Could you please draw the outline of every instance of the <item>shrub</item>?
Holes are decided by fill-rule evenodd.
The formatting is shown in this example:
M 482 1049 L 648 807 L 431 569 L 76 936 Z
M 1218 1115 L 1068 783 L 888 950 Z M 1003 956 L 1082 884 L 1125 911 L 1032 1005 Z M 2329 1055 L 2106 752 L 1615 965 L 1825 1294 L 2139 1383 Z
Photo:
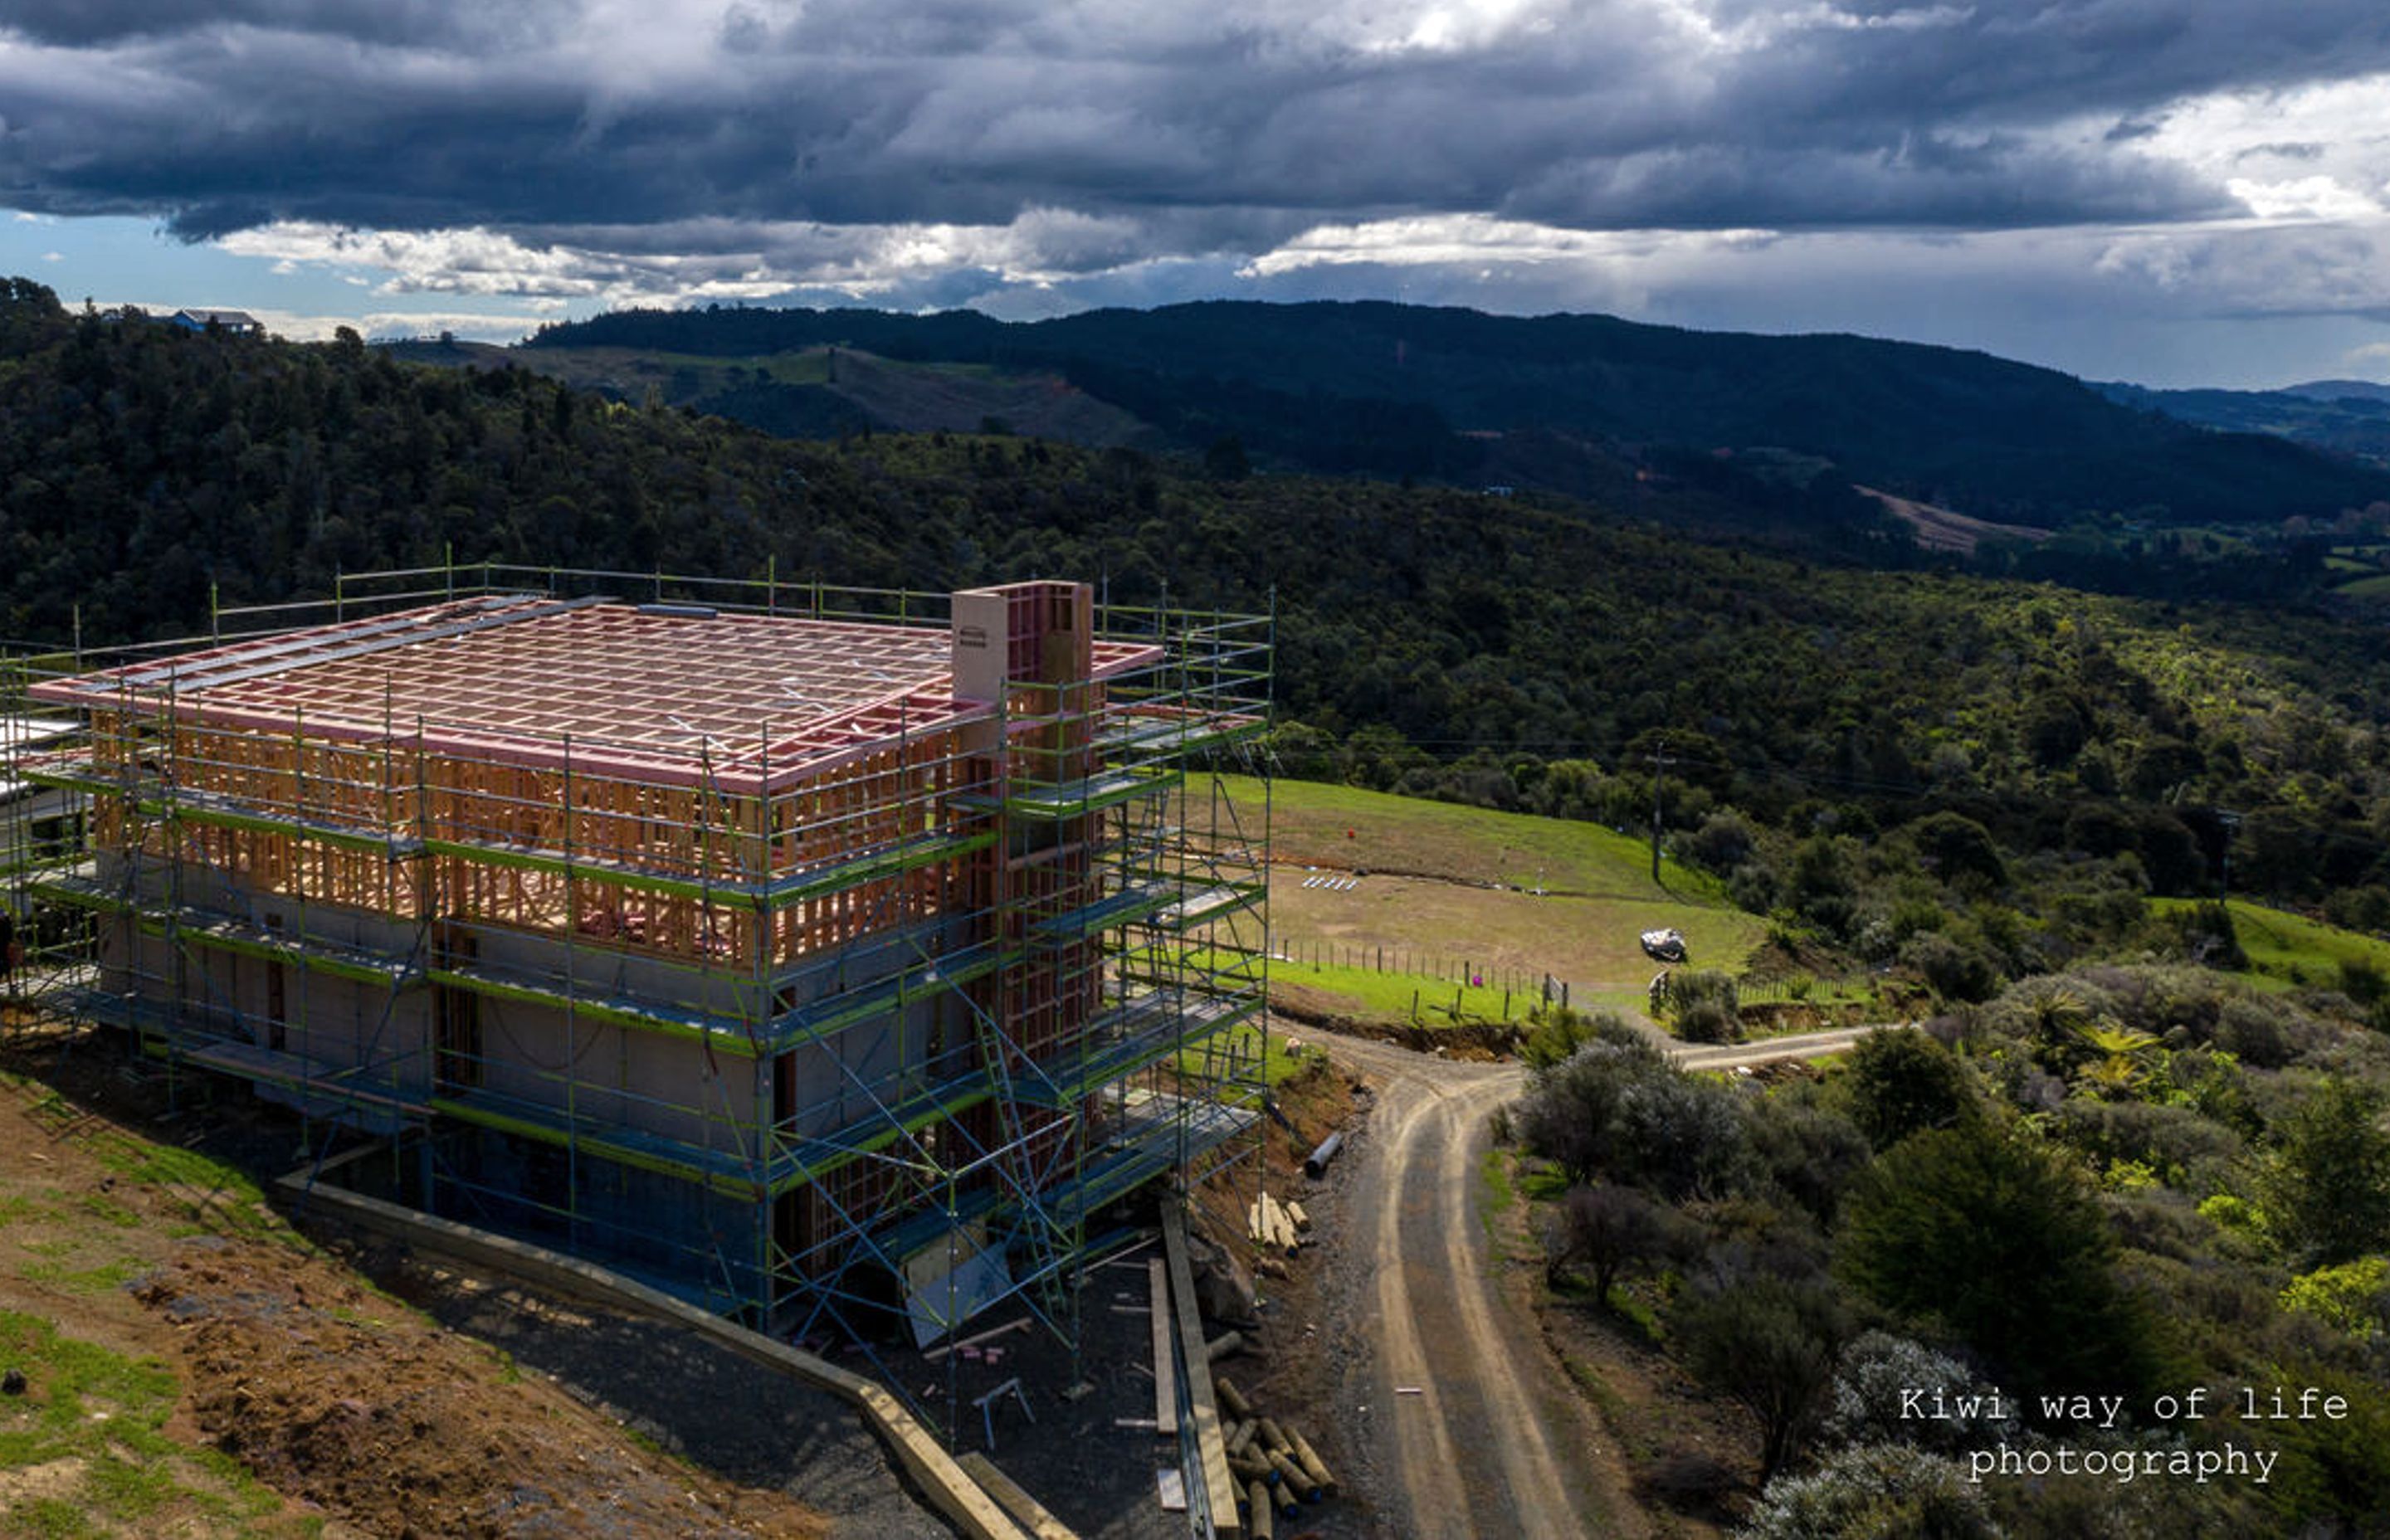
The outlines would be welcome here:
M 1683 840 L 1680 850 L 1687 860 L 1718 876 L 1729 874 L 1750 858 L 1757 847 L 1757 834 L 1748 820 L 1733 809 L 1721 809 L 1710 814 L 1692 835 Z
M 1531 1072 L 1547 1071 L 1568 1059 L 1587 1043 L 1599 1042 L 1624 1045 L 1649 1044 L 1648 1036 L 1614 1011 L 1582 1012 L 1556 1004 L 1532 1007 L 1528 1013 L 1529 1032 L 1521 1044 L 1520 1056 Z
M 2229 1128 L 2187 1106 L 2141 1101 L 2108 1102 L 2076 1096 L 2059 1108 L 2058 1132 L 2069 1144 L 2093 1156 L 2102 1165 L 2141 1161 L 2168 1183 L 2180 1184 L 2194 1172 L 2219 1172 L 2243 1154 L 2244 1142 Z
M 2377 965 L 2366 958 L 2344 958 L 2340 963 L 2340 992 L 2361 1006 L 2371 1006 L 2383 998 L 2385 992 L 2385 976 Z
M 2006 883 L 2008 873 L 1994 840 L 1981 823 L 1951 811 L 1933 813 L 1908 827 L 1908 838 L 1919 855 L 1943 882 L 1995 890 Z
M 1742 1540 L 1997 1540 L 2001 1532 L 1984 1507 L 1980 1487 L 1969 1484 L 1964 1469 L 1953 1461 L 1898 1444 L 1870 1444 L 1844 1449 L 1829 1457 L 1815 1472 L 1770 1482 L 1741 1533 Z
M 2238 940 L 2236 928 L 2228 906 L 2220 901 L 2204 901 L 2173 912 L 2171 920 L 2179 954 L 2195 964 L 2227 971 L 2243 971 L 2249 967 L 2248 958 Z
M 2347 1264 L 2322 1268 L 2294 1277 L 2280 1294 L 2282 1307 L 2314 1316 L 2364 1341 L 2379 1337 L 2390 1322 L 2390 1259 L 2376 1254 Z
M 1703 1001 L 1679 1008 L 1673 1022 L 1677 1036 L 1684 1042 L 1707 1045 L 1725 1044 L 1735 1041 L 1739 1035 L 1740 1020 L 1736 1013 L 1714 1001 Z
M 2283 1007 L 2255 999 L 2235 998 L 2223 1002 L 2208 1041 L 2215 1047 L 2259 1069 L 2277 1069 L 2290 1062 L 2294 1056 L 2293 1035 L 2287 1026 Z
M 1990 1388 L 1979 1385 L 1964 1365 L 1917 1341 L 1880 1330 L 1869 1330 L 1851 1342 L 1843 1354 L 1822 1425 L 1824 1435 L 1834 1442 L 1858 1444 L 1904 1443 L 1943 1453 L 2014 1431 L 2013 1419 L 1990 1418 L 1991 1401 L 1974 1400 L 1975 1415 L 1959 1416 L 1955 1408 L 1971 1404 L 1960 1398 L 1988 1396 Z M 1914 1391 L 1927 1400 L 1940 1394 L 1953 1414 L 1946 1418 L 1904 1417 L 1905 1392 Z
M 1513 1124 L 1527 1149 L 1553 1161 L 1576 1184 L 1600 1175 L 1651 1188 L 1671 1199 L 1722 1191 L 1743 1160 L 1743 1133 L 1732 1093 L 1720 1084 L 1680 1072 L 1650 1040 L 1635 1033 L 1630 1040 L 1589 1042 L 1569 1059 L 1536 1075 L 1517 1108 Z
M 1980 1002 L 1990 998 L 1999 991 L 2003 977 L 1997 961 L 1981 947 L 1966 944 L 1939 933 L 1929 932 L 1915 936 L 1902 950 L 1902 959 L 1944 1001 Z
M 1699 1043 L 1723 1043 L 1732 1041 L 1739 1033 L 1739 989 L 1732 976 L 1717 969 L 1685 970 L 1670 976 L 1666 990 L 1666 1003 L 1675 1034 L 1684 1041 Z
M 1921 1032 L 1908 1028 L 1870 1033 L 1854 1044 L 1846 1083 L 1852 1120 L 1875 1149 L 1885 1150 L 1913 1134 L 1930 1129 L 1951 1127 L 1974 1116 L 1978 1106 L 1970 1073 L 1961 1059 Z
M 1569 1266 L 1582 1264 L 1590 1268 L 1597 1303 L 1606 1302 L 1617 1277 L 1635 1265 L 1680 1254 L 1689 1244 L 1690 1226 L 1673 1211 L 1633 1187 L 1611 1184 L 1573 1188 L 1564 1198 L 1546 1235 L 1548 1281 L 1554 1281 Z
M 1640 1496 L 1682 1513 L 1723 1517 L 1724 1501 L 1738 1484 L 1735 1475 L 1722 1461 L 1700 1449 L 1676 1449 L 1662 1456 L 1638 1477 L 1637 1486 Z
M 1866 1164 L 1870 1152 L 1867 1138 L 1847 1115 L 1818 1104 L 1802 1087 L 1785 1087 L 1762 1097 L 1750 1107 L 1744 1121 L 1747 1138 L 1759 1174 L 1821 1223 L 1831 1223 L 1848 1181 Z

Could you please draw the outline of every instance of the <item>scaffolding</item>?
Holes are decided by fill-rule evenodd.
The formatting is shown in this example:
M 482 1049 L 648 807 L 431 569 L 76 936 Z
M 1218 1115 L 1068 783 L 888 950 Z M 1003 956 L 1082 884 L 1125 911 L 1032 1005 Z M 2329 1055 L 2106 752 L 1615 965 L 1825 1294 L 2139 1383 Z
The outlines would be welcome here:
M 1034 582 L 946 596 L 488 565 L 343 577 L 330 601 L 217 612 L 206 638 L 116 655 L 12 659 L 8 707 L 9 785 L 44 789 L 46 823 L 12 819 L 6 879 L 29 947 L 19 982 L 58 1007 L 123 1030 L 177 1083 L 231 1076 L 318 1125 L 381 1140 L 390 1159 L 344 1163 L 427 1211 L 568 1246 L 707 1306 L 793 1337 L 934 1339 L 997 1301 L 1018 1301 L 1075 1345 L 1074 1271 L 1103 1240 L 1107 1210 L 1165 1174 L 1192 1183 L 1257 1147 L 1265 1101 L 1267 802 L 1240 807 L 1210 768 L 1254 769 L 1269 702 L 1269 618 L 1099 604 L 1085 584 Z

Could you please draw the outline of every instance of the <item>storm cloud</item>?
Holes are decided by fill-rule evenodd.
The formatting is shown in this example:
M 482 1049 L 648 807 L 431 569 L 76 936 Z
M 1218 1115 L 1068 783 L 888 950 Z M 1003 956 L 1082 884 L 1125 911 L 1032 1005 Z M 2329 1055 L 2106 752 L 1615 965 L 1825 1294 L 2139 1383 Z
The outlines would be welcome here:
M 49 215 L 135 214 L 178 234 L 291 261 L 385 260 L 400 289 L 564 299 L 837 294 L 917 297 L 1078 285 L 1079 292 L 1166 290 L 1228 273 L 1283 284 L 1294 271 L 1354 263 L 1317 252 L 1321 231 L 1399 232 L 1533 229 L 1538 250 L 1604 233 L 1956 234 L 2074 228 L 2148 232 L 2284 217 L 2365 221 L 2381 212 L 2390 162 L 2378 104 L 2390 75 L 2390 10 L 2376 0 L 535 0 L 502 6 L 404 0 L 0 0 L 0 204 Z M 2355 103 L 2315 122 L 2272 122 L 2338 94 Z M 1497 242 L 1477 265 L 1526 260 Z

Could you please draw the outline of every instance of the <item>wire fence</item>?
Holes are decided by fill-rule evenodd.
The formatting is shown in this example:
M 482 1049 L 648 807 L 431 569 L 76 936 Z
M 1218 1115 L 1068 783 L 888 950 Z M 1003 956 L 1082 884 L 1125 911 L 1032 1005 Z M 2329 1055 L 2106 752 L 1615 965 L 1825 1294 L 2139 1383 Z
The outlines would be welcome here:
M 1532 969 L 1489 963 L 1457 953 L 1445 953 L 1368 943 L 1344 943 L 1323 939 L 1291 940 L 1278 938 L 1273 954 L 1274 960 L 1298 966 L 1347 969 L 1466 985 L 1540 998 L 1548 991 L 1551 999 L 1559 999 L 1562 986 L 1557 977 Z
M 1461 953 L 1317 938 L 1290 939 L 1273 937 L 1272 960 L 1300 967 L 1350 969 L 1501 992 L 1522 1009 L 1540 1002 L 1567 1003 L 1569 988 L 1558 976 L 1529 968 L 1486 962 Z M 1735 979 L 1735 1003 L 1740 1007 L 1818 1006 L 1821 1008 L 1853 1006 L 1870 993 L 1874 981 L 1864 975 L 1850 980 L 1793 975 L 1767 980 Z M 1653 962 L 1653 969 L 1682 969 L 1684 966 Z

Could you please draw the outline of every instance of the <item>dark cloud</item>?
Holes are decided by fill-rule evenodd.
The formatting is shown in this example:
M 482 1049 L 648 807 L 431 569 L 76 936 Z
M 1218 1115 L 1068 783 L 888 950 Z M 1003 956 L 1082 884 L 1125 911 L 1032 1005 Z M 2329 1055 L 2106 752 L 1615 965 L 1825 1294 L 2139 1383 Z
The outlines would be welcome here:
M 501 5 L 458 5 L 450 0 L 208 0 L 201 5 L 177 0 L 10 0 L 0 7 L 0 27 L 35 43 L 80 47 L 181 36 L 232 27 L 321 34 L 370 44 L 445 46 L 498 45 L 536 35 L 538 29 L 570 19 L 569 0 L 510 0 Z
M 1479 212 L 1583 229 L 1978 227 L 2203 218 L 2231 207 L 2221 187 L 2144 153 L 2154 114 L 2190 94 L 2358 77 L 2390 67 L 2390 8 L 2374 0 L 2259 6 L 2243 0 L 1549 0 L 1493 25 L 1457 6 L 1260 0 L 1061 6 L 1047 0 L 436 3 L 432 0 L 7 0 L 0 5 L 0 200 L 38 212 L 139 212 L 196 238 L 287 220 L 384 229 L 498 228 L 552 243 L 572 228 L 712 230 L 733 250 L 755 225 L 1008 225 L 1031 210 L 1067 210 L 1097 223 L 1055 236 L 1051 260 L 1071 268 L 1247 250 L 1317 222 Z

